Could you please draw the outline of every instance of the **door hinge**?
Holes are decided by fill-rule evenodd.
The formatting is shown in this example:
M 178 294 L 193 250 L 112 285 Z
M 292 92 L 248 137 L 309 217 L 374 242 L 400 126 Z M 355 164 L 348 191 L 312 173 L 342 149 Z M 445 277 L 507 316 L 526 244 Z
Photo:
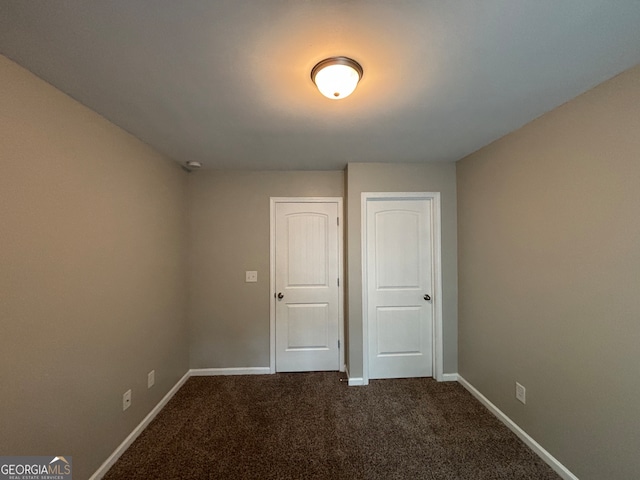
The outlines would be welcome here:
M 340 349 L 340 340 L 338 340 L 338 349 Z
M 337 285 L 339 288 L 340 285 L 339 278 L 337 278 Z
M 337 224 L 339 227 L 339 217 L 337 217 Z

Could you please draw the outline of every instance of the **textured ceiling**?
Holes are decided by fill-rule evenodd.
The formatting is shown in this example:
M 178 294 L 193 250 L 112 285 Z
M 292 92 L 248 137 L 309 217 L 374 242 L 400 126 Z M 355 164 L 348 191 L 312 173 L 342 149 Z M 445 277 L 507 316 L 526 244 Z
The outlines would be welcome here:
M 92 1 L 0 0 L 0 52 L 180 163 L 196 159 L 209 168 L 264 169 L 342 169 L 347 162 L 416 162 L 457 160 L 618 73 L 640 63 L 640 0 L 385 0 L 124 0 Z M 310 70 L 320 59 L 337 55 L 351 56 L 364 67 L 364 77 L 355 93 L 341 101 L 328 100 L 319 94 L 309 78 Z

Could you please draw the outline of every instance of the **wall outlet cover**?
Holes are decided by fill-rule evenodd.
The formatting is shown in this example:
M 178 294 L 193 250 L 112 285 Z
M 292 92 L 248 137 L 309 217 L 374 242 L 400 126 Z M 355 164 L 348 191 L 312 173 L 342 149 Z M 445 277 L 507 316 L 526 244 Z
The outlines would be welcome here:
M 246 272 L 245 282 L 250 283 L 252 283 L 257 282 L 257 278 L 258 272 L 256 271 L 246 271 L 245 274 Z
M 131 406 L 132 398 L 132 393 L 131 389 L 130 389 L 123 394 L 123 412 Z
M 516 382 L 516 399 L 520 401 L 521 403 L 526 404 L 526 388 L 522 385 L 520 383 Z

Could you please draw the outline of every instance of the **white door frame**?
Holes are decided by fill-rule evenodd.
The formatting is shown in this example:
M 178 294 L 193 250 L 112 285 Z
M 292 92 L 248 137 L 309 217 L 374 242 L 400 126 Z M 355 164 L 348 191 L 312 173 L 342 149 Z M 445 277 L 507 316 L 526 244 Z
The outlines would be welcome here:
M 343 294 L 344 290 L 343 245 L 343 199 L 340 197 L 270 197 L 270 373 L 275 373 L 276 334 L 275 329 L 276 312 L 275 291 L 275 269 L 276 255 L 275 246 L 276 204 L 281 203 L 336 203 L 338 212 L 338 273 L 339 277 L 338 308 L 338 312 L 339 316 L 338 320 L 339 360 L 339 367 L 341 372 L 345 371 L 344 318 Z
M 433 262 L 433 274 L 432 283 L 434 290 L 432 294 L 433 322 L 433 366 L 434 378 L 438 381 L 444 381 L 443 372 L 442 303 L 441 247 L 441 221 L 440 192 L 361 192 L 361 242 L 362 286 L 362 314 L 363 336 L 363 385 L 369 385 L 369 363 L 368 292 L 367 259 L 367 206 L 369 201 L 382 200 L 412 200 L 431 199 L 431 250 Z

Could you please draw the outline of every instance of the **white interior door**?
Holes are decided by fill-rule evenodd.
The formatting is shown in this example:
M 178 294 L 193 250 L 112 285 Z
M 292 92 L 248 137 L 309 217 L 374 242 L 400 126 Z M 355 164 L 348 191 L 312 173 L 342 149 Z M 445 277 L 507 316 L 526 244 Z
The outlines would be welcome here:
M 379 199 L 366 202 L 366 263 L 369 370 L 369 378 L 393 378 L 433 376 L 433 305 L 431 297 L 433 293 L 433 264 L 431 242 L 431 199 Z
M 275 211 L 275 368 L 280 372 L 339 370 L 339 260 L 338 203 L 276 203 Z

